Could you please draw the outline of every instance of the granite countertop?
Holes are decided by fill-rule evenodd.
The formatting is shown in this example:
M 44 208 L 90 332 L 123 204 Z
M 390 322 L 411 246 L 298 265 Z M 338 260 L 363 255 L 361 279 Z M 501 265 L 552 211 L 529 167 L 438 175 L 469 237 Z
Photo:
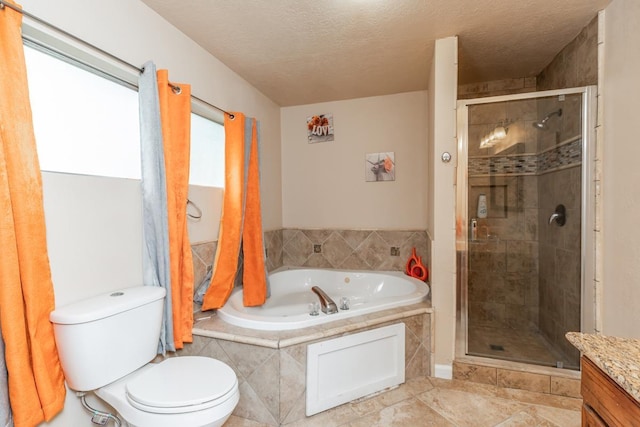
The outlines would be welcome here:
M 640 403 L 640 340 L 574 332 L 568 332 L 566 337 L 581 353 L 592 361 L 613 380 Z

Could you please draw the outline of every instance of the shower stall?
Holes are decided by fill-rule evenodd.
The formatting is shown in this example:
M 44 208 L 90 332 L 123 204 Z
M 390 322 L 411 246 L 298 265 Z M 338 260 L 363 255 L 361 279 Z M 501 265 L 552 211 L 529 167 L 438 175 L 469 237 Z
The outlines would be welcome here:
M 593 284 L 593 183 L 592 170 L 595 123 L 595 89 L 586 87 L 458 101 L 458 159 L 456 197 L 458 305 L 458 354 L 569 369 L 579 369 L 579 354 L 564 337 L 567 331 L 592 331 L 594 293 L 587 284 Z

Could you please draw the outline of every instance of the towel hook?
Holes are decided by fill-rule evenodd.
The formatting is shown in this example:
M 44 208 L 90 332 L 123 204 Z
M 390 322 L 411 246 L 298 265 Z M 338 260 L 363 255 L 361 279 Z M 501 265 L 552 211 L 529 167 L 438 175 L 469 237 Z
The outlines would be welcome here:
M 190 218 L 198 220 L 202 218 L 202 212 L 200 208 L 192 201 L 189 199 L 187 199 L 187 214 Z M 191 205 L 196 212 L 195 216 L 189 212 L 189 205 Z

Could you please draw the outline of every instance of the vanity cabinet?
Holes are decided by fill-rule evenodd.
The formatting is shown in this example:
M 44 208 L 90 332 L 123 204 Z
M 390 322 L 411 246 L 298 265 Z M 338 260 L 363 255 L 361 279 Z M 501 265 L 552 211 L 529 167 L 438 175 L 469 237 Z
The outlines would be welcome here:
M 581 382 L 581 393 L 583 397 L 582 418 L 582 427 L 640 427 L 640 404 L 597 366 L 587 357 L 583 356 L 581 360 L 582 377 Z

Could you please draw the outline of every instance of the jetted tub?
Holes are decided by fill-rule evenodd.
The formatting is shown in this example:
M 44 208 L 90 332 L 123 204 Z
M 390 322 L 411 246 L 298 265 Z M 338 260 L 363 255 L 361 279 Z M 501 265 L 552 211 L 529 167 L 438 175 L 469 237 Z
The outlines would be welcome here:
M 271 296 L 262 307 L 244 307 L 242 300 L 242 289 L 236 289 L 222 308 L 217 310 L 218 316 L 227 323 L 246 328 L 261 330 L 292 330 L 348 318 L 387 309 L 421 302 L 425 300 L 429 293 L 429 287 L 426 283 L 399 272 L 356 271 L 323 269 L 291 269 L 275 272 L 269 275 L 271 290 Z M 340 307 L 342 298 L 347 297 L 349 304 L 349 310 L 340 310 L 334 314 L 326 314 L 321 311 L 315 316 L 310 315 L 310 303 L 319 302 L 318 296 L 310 289 L 314 286 L 318 286 Z

